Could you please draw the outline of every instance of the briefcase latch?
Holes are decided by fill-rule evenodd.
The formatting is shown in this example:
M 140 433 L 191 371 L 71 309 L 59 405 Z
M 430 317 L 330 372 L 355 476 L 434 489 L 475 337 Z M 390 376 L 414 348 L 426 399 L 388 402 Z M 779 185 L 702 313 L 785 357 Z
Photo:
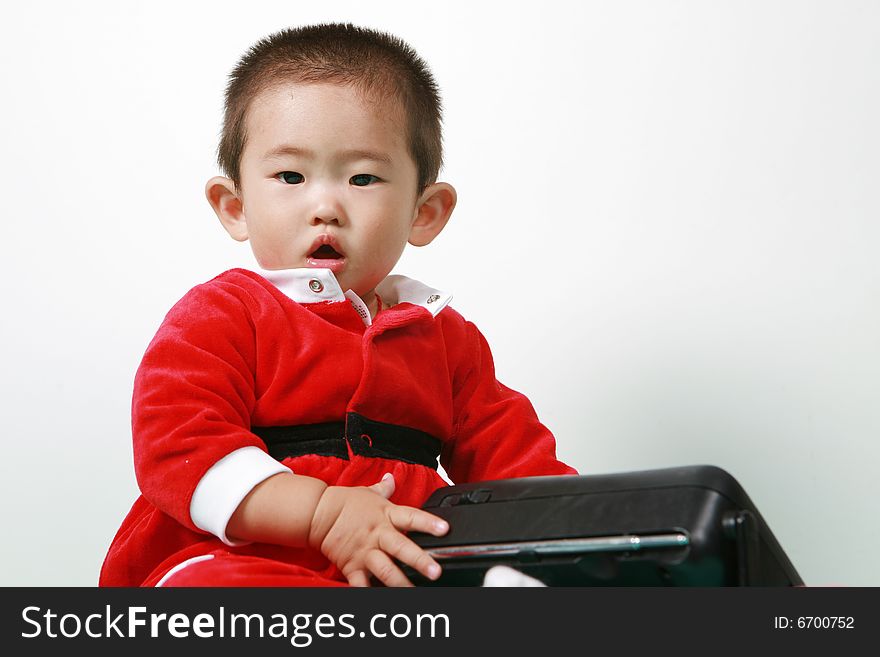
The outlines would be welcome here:
M 486 502 L 491 498 L 491 490 L 485 489 L 477 489 L 459 494 L 452 494 L 445 497 L 441 500 L 439 506 L 443 507 L 447 507 L 471 504 L 478 504 Z

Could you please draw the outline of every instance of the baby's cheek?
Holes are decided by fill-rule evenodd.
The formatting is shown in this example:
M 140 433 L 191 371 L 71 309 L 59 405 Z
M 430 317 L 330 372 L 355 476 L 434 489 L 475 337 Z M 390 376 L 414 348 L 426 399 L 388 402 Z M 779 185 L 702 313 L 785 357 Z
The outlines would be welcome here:
M 294 265 L 285 264 L 283 254 L 276 249 L 269 247 L 259 245 L 255 245 L 252 240 L 251 245 L 255 258 L 262 269 L 269 270 L 275 270 L 287 268 Z

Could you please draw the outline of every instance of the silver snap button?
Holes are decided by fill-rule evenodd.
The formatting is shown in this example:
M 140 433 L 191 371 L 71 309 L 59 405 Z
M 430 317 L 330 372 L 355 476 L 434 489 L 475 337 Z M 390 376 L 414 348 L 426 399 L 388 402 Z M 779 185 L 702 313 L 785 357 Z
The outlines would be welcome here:
M 311 279 L 308 284 L 310 289 L 315 293 L 319 293 L 323 291 L 324 287 L 322 283 L 317 279 Z
M 440 299 L 440 295 L 435 294 L 430 296 L 427 300 L 427 304 L 431 304 L 435 302 Z

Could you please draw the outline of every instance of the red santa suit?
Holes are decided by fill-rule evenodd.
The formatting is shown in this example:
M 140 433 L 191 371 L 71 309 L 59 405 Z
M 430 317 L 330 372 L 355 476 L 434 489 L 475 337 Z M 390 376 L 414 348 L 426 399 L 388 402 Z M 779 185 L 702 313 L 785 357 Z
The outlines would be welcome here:
M 554 437 L 537 419 L 529 400 L 497 382 L 489 347 L 476 327 L 448 306 L 450 296 L 401 276 L 389 276 L 376 289 L 382 307 L 372 321 L 365 305 L 351 290 L 344 294 L 330 270 L 298 269 L 260 274 L 237 268 L 191 290 L 171 309 L 147 350 L 135 379 L 132 413 L 135 470 L 141 492 L 113 541 L 101 571 L 100 586 L 173 584 L 272 585 L 345 583 L 344 576 L 316 550 L 254 543 L 238 544 L 225 535 L 226 524 L 243 498 L 260 482 L 279 472 L 291 471 L 342 486 L 372 485 L 391 471 L 397 484 L 393 503 L 419 507 L 435 488 L 447 485 L 436 469 L 437 457 L 454 483 L 534 475 L 571 474 L 576 471 L 556 459 Z

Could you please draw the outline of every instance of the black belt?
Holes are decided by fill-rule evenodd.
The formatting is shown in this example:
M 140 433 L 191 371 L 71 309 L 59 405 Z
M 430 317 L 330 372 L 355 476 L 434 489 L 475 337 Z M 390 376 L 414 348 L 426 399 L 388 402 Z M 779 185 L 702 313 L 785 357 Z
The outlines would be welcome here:
M 331 422 L 305 425 L 262 427 L 251 427 L 251 431 L 264 441 L 271 456 L 280 461 L 286 458 L 312 454 L 324 456 L 331 456 L 348 460 L 348 446 L 355 455 L 389 459 L 428 466 L 436 470 L 441 443 L 439 439 L 417 429 L 370 420 L 356 413 L 349 413 L 345 422 Z

